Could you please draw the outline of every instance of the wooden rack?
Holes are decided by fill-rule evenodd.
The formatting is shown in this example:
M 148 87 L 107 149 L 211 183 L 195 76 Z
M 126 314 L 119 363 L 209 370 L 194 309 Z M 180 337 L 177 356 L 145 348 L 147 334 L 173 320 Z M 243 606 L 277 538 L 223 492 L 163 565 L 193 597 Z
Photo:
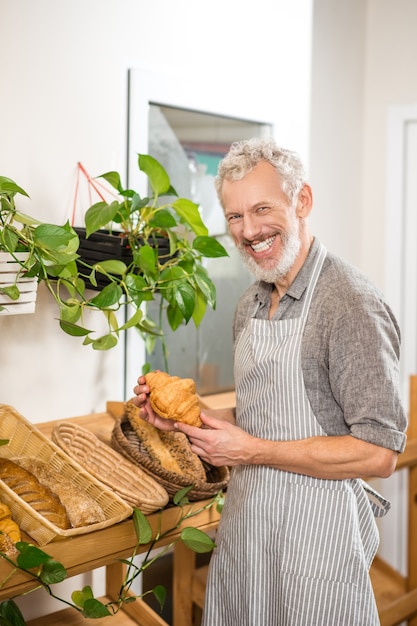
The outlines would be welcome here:
M 136 537 L 131 518 L 113 526 L 94 532 L 54 541 L 41 548 L 64 565 L 69 577 L 91 571 L 104 566 L 106 570 L 106 594 L 102 601 L 113 600 L 118 597 L 118 592 L 124 576 L 125 565 L 118 560 L 130 557 L 136 544 Z M 123 611 L 111 618 L 95 619 L 86 619 L 71 608 L 27 622 L 29 626 L 76 626 L 87 626 L 88 624 L 112 626 L 135 624 L 142 626 L 168 626 L 166 622 L 141 599 L 124 605 Z M 123 403 L 108 403 L 107 412 L 103 413 L 71 418 L 77 424 L 92 431 L 103 441 L 109 442 L 115 418 L 123 409 Z M 18 596 L 36 587 L 36 583 L 25 574 L 17 570 L 0 589 L 0 600 Z M 148 516 L 154 535 L 161 524 L 162 532 L 176 526 L 182 512 L 176 507 L 167 507 L 161 514 L 155 513 Z M 174 603 L 177 607 L 181 607 L 181 597 L 189 594 L 189 589 L 184 584 L 183 569 L 187 567 L 187 559 L 192 560 L 194 554 L 189 550 L 180 564 L 176 559 L 173 574 L 175 593 Z M 214 506 L 187 520 L 184 525 L 195 527 L 207 532 L 217 527 L 219 518 Z M 36 425 L 48 437 L 57 423 L 69 420 L 58 420 Z M 180 536 L 182 526 L 171 533 L 162 541 L 158 542 L 157 547 L 162 547 Z M 0 580 L 4 581 L 12 569 L 6 562 L 0 562 Z M 178 610 L 174 621 L 177 626 L 184 626 L 186 622 Z M 207 501 L 191 503 L 186 508 L 201 509 Z M 21 539 L 32 543 L 36 543 L 29 537 L 24 535 Z M 149 546 L 140 546 L 139 553 L 146 552 Z
M 408 619 L 409 626 L 417 626 L 417 375 L 410 377 L 410 397 L 408 439 L 405 451 L 399 458 L 396 471 L 406 471 L 408 475 L 408 576 L 403 576 L 377 555 L 371 569 L 371 576 L 382 626 L 395 626 Z M 108 528 L 91 533 L 53 542 L 42 548 L 65 565 L 70 577 L 104 566 L 106 570 L 106 599 L 116 599 L 124 573 L 124 566 L 118 559 L 130 557 L 136 541 L 132 520 L 127 520 Z M 196 554 L 180 543 L 175 544 L 173 555 L 173 626 L 193 626 L 195 609 L 203 606 L 207 568 L 196 568 Z M 141 599 L 124 606 L 123 611 L 111 618 L 89 620 L 82 617 L 73 609 L 67 609 L 29 622 L 28 626 L 87 626 L 126 626 L 136 624 L 143 626 L 168 626 L 166 622 Z M 94 432 L 102 441 L 109 442 L 114 420 L 123 412 L 123 403 L 109 402 L 105 413 L 72 418 L 78 424 Z M 0 600 L 17 596 L 35 587 L 34 583 L 20 572 L 16 572 L 0 590 Z M 208 532 L 216 530 L 220 515 L 212 508 L 188 520 L 187 524 Z M 211 408 L 224 408 L 234 406 L 234 393 L 228 393 L 204 397 L 204 403 Z M 180 516 L 178 508 L 166 508 L 161 515 L 163 528 L 172 528 Z M 37 425 L 41 431 L 49 437 L 56 424 L 64 419 Z M 159 522 L 157 513 L 147 516 L 154 532 Z M 0 580 L 4 580 L 9 570 L 7 564 L 0 563 Z M 180 535 L 180 527 L 165 540 L 165 544 Z M 201 502 L 189 505 L 195 507 L 205 503 Z M 147 551 L 147 546 L 141 546 L 141 552 Z

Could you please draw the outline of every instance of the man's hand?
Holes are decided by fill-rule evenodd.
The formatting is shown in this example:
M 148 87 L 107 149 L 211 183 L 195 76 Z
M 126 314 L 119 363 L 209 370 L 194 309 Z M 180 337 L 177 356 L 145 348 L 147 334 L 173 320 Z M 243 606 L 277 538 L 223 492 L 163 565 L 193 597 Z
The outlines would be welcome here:
M 144 420 L 150 423 L 161 430 L 170 431 L 174 430 L 174 426 L 175 422 L 172 420 L 162 418 L 157 414 L 153 410 L 150 403 L 149 396 L 150 390 L 146 382 L 145 376 L 139 376 L 137 383 L 133 390 L 135 396 L 132 401 L 139 409 L 139 416 Z
M 214 416 L 214 410 L 210 415 L 204 410 L 201 414 L 201 418 L 203 422 L 203 426 L 198 428 L 179 422 L 175 422 L 175 430 L 185 433 L 188 437 L 190 441 L 192 451 L 204 460 L 214 466 L 231 466 L 248 463 L 255 438 L 250 435 L 241 429 L 223 418 Z

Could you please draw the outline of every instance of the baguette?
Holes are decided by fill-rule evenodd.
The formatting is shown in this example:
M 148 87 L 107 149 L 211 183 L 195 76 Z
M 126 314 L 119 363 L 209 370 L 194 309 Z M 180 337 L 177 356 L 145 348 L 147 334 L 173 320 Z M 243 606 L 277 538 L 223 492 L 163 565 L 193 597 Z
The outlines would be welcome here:
M 66 511 L 56 495 L 54 495 L 50 489 L 41 485 L 34 474 L 20 466 L 19 464 L 10 459 L 0 458 L 0 479 L 18 496 L 22 499 L 38 513 L 50 522 L 59 528 L 66 530 L 70 525 Z
M 56 471 L 44 462 L 31 458 L 21 458 L 17 461 L 20 466 L 34 474 L 40 483 L 45 487 L 50 489 L 59 499 L 61 503 L 65 508 L 68 516 L 71 527 L 76 528 L 96 523 L 105 521 L 105 515 L 98 503 L 69 479 Z

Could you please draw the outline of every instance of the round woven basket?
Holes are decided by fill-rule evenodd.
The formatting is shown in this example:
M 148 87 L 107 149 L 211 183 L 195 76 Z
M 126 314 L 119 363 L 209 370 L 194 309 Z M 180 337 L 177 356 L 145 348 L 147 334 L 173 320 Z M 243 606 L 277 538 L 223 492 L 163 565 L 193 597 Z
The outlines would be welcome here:
M 179 474 L 168 471 L 150 457 L 145 447 L 132 427 L 126 415 L 116 422 L 112 432 L 111 444 L 114 449 L 139 466 L 165 488 L 171 498 L 181 489 L 190 485 L 189 479 Z M 206 481 L 196 481 L 193 487 L 187 494 L 189 499 L 195 501 L 209 498 L 226 489 L 230 476 L 229 467 L 216 467 L 203 463 L 206 475 Z

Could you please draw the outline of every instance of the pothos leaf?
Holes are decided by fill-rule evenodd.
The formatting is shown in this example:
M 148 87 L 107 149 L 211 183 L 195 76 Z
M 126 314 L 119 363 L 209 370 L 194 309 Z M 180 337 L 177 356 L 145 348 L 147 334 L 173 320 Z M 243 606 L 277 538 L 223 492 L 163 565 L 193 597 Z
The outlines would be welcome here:
M 26 569 L 31 569 L 37 567 L 44 564 L 52 558 L 52 557 L 32 544 L 24 542 L 17 542 L 16 547 L 19 552 L 16 561 L 19 567 Z
M 25 626 L 25 621 L 23 616 L 18 606 L 12 599 L 1 602 L 0 607 L 0 626 Z
M 189 548 L 195 552 L 200 553 L 204 553 L 211 552 L 215 546 L 215 544 L 209 536 L 198 528 L 190 527 L 185 527 L 181 532 L 181 538 L 185 545 Z
M 140 545 L 144 545 L 148 543 L 152 540 L 152 530 L 148 520 L 144 514 L 138 509 L 134 507 L 133 515 L 133 519 L 136 536 Z
M 96 618 L 105 617 L 111 615 L 109 609 L 101 602 L 95 598 L 89 599 L 85 601 L 82 614 L 87 618 Z
M 114 347 L 118 342 L 117 336 L 113 334 L 107 334 L 99 338 L 92 340 L 89 342 L 94 350 L 102 350 L 100 351 L 108 350 Z
M 138 163 L 139 169 L 147 175 L 151 188 L 156 196 L 159 196 L 167 193 L 170 189 L 170 180 L 168 174 L 160 163 L 150 155 L 140 154 L 138 156 Z
M 159 604 L 161 608 L 161 610 L 164 606 L 166 600 L 167 592 L 165 587 L 161 585 L 158 585 L 152 589 L 152 591 Z
M 67 575 L 67 572 L 64 566 L 59 562 L 53 559 L 49 559 L 43 566 L 40 574 L 40 578 L 42 582 L 48 585 L 53 584 L 59 583 L 66 579 Z
M 216 258 L 220 257 L 229 256 L 226 250 L 221 243 L 214 238 L 209 236 L 199 236 L 194 239 L 193 244 L 192 243 L 194 249 L 198 251 L 202 256 L 209 258 Z

